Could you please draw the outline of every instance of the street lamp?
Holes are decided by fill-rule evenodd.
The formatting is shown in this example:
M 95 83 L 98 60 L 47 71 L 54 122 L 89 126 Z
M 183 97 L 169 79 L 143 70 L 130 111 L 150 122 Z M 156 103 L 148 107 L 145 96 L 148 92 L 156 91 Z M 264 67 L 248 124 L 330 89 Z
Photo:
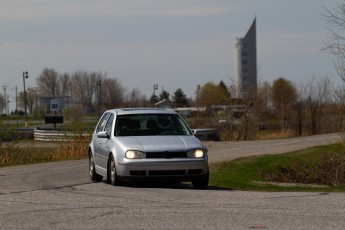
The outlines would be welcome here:
M 102 101 L 101 95 L 102 97 L 101 89 L 102 83 L 100 78 L 97 82 L 97 99 L 98 101 L 97 105 L 98 103 L 97 110 L 98 118 L 100 118 L 100 109 Z
M 24 72 L 23 73 L 23 78 L 24 94 L 24 104 L 25 120 L 25 127 L 29 126 L 28 125 L 27 120 L 27 107 L 26 94 L 25 83 L 25 79 L 29 77 L 28 74 L 28 72 L 26 71 Z

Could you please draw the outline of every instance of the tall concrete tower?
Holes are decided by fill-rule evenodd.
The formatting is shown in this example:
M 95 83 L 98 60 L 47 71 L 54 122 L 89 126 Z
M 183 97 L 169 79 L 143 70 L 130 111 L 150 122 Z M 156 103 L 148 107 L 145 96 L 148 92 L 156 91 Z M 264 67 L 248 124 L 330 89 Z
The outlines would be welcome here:
M 256 94 L 257 86 L 257 60 L 256 37 L 256 17 L 253 22 L 246 35 L 242 38 L 237 38 L 235 46 L 236 52 L 236 72 L 235 74 L 237 83 L 236 92 L 236 98 L 245 98 L 253 96 Z

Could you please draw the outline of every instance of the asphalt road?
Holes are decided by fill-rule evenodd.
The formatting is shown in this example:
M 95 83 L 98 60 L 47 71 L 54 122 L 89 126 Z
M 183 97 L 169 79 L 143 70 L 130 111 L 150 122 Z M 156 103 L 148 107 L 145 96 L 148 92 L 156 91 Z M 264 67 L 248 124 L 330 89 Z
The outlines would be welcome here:
M 345 141 L 345 137 L 343 134 L 333 133 L 334 134 L 329 134 L 310 136 L 305 137 L 291 138 L 272 140 L 241 141 L 235 142 L 204 142 L 204 144 L 209 150 L 209 162 L 213 163 L 236 159 L 237 158 L 257 155 L 270 154 L 277 154 L 295 151 L 298 150 L 314 146 L 330 144 L 335 143 L 341 141 Z
M 238 191 L 215 187 L 210 187 L 205 190 L 194 190 L 190 184 L 183 184 L 168 186 L 153 185 L 149 186 L 143 186 L 113 187 L 103 182 L 97 183 L 91 183 L 88 177 L 88 160 L 80 160 L 21 166 L 9 167 L 0 169 L 0 229 L 343 229 L 345 225 L 345 195 L 340 193 L 275 193 Z M 323 135 L 313 137 L 272 141 L 234 142 L 204 142 L 209 149 L 210 162 L 215 162 L 234 159 L 238 157 L 268 153 L 273 154 L 307 147 L 335 142 L 339 135 Z

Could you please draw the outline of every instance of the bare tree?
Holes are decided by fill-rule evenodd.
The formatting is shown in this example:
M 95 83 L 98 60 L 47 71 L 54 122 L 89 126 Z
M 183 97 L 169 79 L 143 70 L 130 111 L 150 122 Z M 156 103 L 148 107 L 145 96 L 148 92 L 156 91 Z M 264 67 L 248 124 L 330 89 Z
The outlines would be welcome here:
M 264 83 L 259 83 L 258 85 L 255 103 L 254 109 L 257 117 L 258 117 L 259 120 L 264 121 L 266 118 L 267 112 L 269 108 L 269 105 L 272 100 L 272 88 L 269 82 L 262 82 Z
M 307 106 L 310 116 L 310 126 L 311 134 L 315 135 L 319 133 L 321 129 L 321 126 L 322 122 L 321 122 L 325 106 L 329 101 L 330 97 L 329 93 L 330 91 L 330 80 L 327 78 L 322 78 L 318 79 L 314 77 L 308 82 L 308 83 L 306 87 L 306 98 Z
M 296 100 L 294 104 L 293 105 L 293 118 L 295 134 L 297 136 L 301 136 L 303 135 L 303 131 L 305 127 L 307 113 L 306 115 L 306 86 L 303 84 L 301 84 L 296 94 Z
M 36 80 L 39 88 L 39 90 L 42 96 L 54 96 L 59 95 L 60 88 L 59 87 L 59 74 L 56 70 L 47 68 L 45 68 Z
M 344 82 L 345 80 L 345 1 L 339 3 L 337 3 L 336 7 L 332 8 L 333 9 L 328 9 L 324 7 L 325 13 L 323 14 L 323 18 L 326 23 L 326 26 L 328 30 L 328 35 L 325 44 L 325 46 L 321 49 L 331 54 L 336 58 L 335 63 L 338 74 Z
M 150 103 L 147 100 L 145 95 L 143 95 L 139 89 L 136 88 L 131 91 L 131 92 L 127 94 L 127 106 L 130 107 L 144 107 L 148 105 Z
M 292 107 L 296 100 L 296 89 L 294 85 L 289 81 L 283 78 L 279 78 L 273 82 L 272 89 L 272 98 L 273 104 L 278 112 L 279 112 L 281 119 L 282 130 L 285 130 L 289 128 L 291 120 L 291 115 Z
M 5 100 L 3 95 L 1 93 L 0 95 L 0 110 L 1 112 L 4 111 L 5 107 Z
M 26 91 L 26 103 L 28 111 L 28 113 L 32 113 L 36 102 L 37 102 L 37 92 L 36 88 L 29 87 Z M 19 108 L 23 109 L 24 111 L 24 93 L 22 90 L 20 93 L 19 91 L 18 104 Z
M 102 81 L 102 104 L 107 108 L 112 108 L 118 106 L 119 106 L 123 103 L 124 95 L 124 89 L 123 87 L 117 79 L 104 79 L 106 80 Z
M 94 97 L 97 97 L 97 92 L 99 89 L 100 91 L 99 86 L 102 80 L 106 78 L 106 74 L 102 75 L 104 74 L 100 72 L 91 72 L 84 82 L 84 86 L 87 91 L 86 93 L 86 97 L 87 101 L 86 106 L 91 109 L 93 109 L 93 101 Z
M 322 50 L 329 53 L 335 57 L 335 61 L 334 61 L 337 72 L 340 78 L 345 82 L 345 1 L 342 1 L 338 3 L 337 2 L 336 6 L 330 9 L 324 8 L 323 18 L 326 23 L 326 26 L 328 30 L 327 38 L 325 42 L 325 45 Z M 342 114 L 343 114 L 344 108 L 344 88 L 340 89 L 334 89 L 333 94 L 335 100 L 338 104 L 339 108 L 341 112 L 337 114 Z M 342 115 L 339 120 L 342 121 L 343 119 Z M 340 127 L 342 127 L 342 122 L 340 122 Z
M 71 92 L 72 100 L 75 100 L 81 104 L 85 107 L 92 110 L 93 109 L 93 102 L 96 96 L 97 88 L 97 82 L 102 79 L 105 78 L 102 74 L 103 73 L 87 73 L 89 72 L 83 70 L 79 70 L 72 74 L 71 80 L 71 84 L 72 86 L 70 90 Z
M 240 119 L 240 123 L 237 140 L 246 140 L 255 139 L 256 135 L 257 127 L 256 117 L 254 111 L 258 109 L 256 108 L 257 104 L 258 98 L 257 90 L 256 88 L 252 88 L 249 90 L 247 90 L 247 93 L 243 94 L 241 99 L 240 100 L 237 104 L 240 102 L 240 104 L 243 108 L 243 110 L 241 113 Z
M 85 71 L 77 71 L 73 73 L 71 79 L 71 85 L 73 86 L 71 89 L 71 97 L 73 101 L 78 102 L 84 106 L 86 106 L 87 102 L 87 96 L 86 90 L 87 90 L 84 83 L 88 77 L 88 73 Z
M 335 120 L 333 126 L 335 126 L 334 130 L 336 131 L 340 131 L 344 132 L 345 130 L 345 112 L 344 114 L 345 108 L 345 87 L 343 86 L 340 88 L 335 89 L 332 85 L 332 92 L 333 99 L 337 113 L 336 112 Z
M 59 79 L 61 87 L 61 92 L 62 96 L 70 96 L 69 93 L 70 93 L 71 83 L 70 75 L 67 73 L 62 74 L 59 78 Z

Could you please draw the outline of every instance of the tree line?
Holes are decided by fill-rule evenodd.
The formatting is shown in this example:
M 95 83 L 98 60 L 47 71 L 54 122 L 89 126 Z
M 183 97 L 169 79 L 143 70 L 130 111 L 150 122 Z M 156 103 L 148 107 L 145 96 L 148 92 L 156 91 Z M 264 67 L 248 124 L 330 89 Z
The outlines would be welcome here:
M 154 107 L 154 104 L 165 99 L 171 101 L 174 106 L 189 106 L 189 101 L 186 95 L 180 88 L 175 91 L 172 96 L 166 90 L 162 90 L 158 95 L 153 94 L 149 99 L 137 88 L 127 91 L 118 78 L 109 78 L 105 72 L 88 72 L 83 70 L 79 70 L 72 73 L 60 73 L 52 68 L 45 68 L 36 79 L 36 87 L 29 87 L 26 91 L 26 103 L 29 114 L 45 109 L 39 106 L 41 98 L 66 97 L 70 104 L 81 106 L 87 111 L 95 111 L 101 107 L 101 109 L 119 107 Z M 19 92 L 17 105 L 19 112 L 24 110 L 24 92 Z M 0 92 L 0 111 L 4 111 L 5 99 Z
M 258 88 L 248 95 L 241 98 L 234 98 L 235 92 L 231 90 L 236 86 L 226 86 L 222 81 L 218 84 L 208 83 L 201 87 L 196 97 L 195 103 L 209 108 L 209 127 L 218 127 L 223 129 L 227 135 L 224 139 L 232 139 L 241 140 L 256 139 L 256 135 L 259 128 L 271 127 L 278 128 L 283 132 L 287 131 L 292 132 L 294 136 L 313 135 L 323 133 L 343 131 L 345 106 L 344 100 L 345 92 L 340 86 L 335 87 L 328 77 L 319 78 L 313 77 L 300 83 L 298 86 L 292 82 L 282 77 L 275 80 L 272 83 L 268 82 L 259 83 Z M 232 136 L 235 132 L 236 136 Z
M 27 104 L 28 112 L 35 114 L 44 113 L 39 102 L 42 97 L 66 96 L 76 106 L 82 109 L 82 113 L 101 111 L 109 108 L 120 107 L 153 107 L 155 103 L 161 100 L 171 100 L 171 107 L 189 107 L 204 108 L 204 114 L 195 116 L 189 121 L 192 127 L 217 128 L 222 129 L 225 133 L 225 139 L 234 140 L 243 140 L 254 139 L 260 124 L 264 127 L 270 124 L 275 124 L 275 128 L 279 127 L 283 131 L 291 131 L 297 136 L 324 133 L 328 132 L 341 131 L 344 123 L 344 115 L 345 107 L 343 90 L 334 87 L 328 78 L 319 78 L 313 77 L 297 86 L 292 82 L 282 77 L 270 82 L 259 83 L 257 89 L 247 97 L 241 98 L 234 98 L 235 85 L 226 85 L 222 80 L 218 83 L 210 82 L 199 86 L 195 93 L 195 99 L 187 98 L 183 91 L 179 88 L 172 94 L 163 89 L 157 95 L 153 94 L 149 100 L 139 89 L 132 89 L 128 93 L 119 80 L 115 78 L 108 78 L 104 72 L 89 72 L 80 70 L 73 73 L 60 73 L 51 68 L 45 68 L 36 80 L 38 86 L 27 89 Z M 24 102 L 23 92 L 19 92 L 19 107 L 24 108 Z

